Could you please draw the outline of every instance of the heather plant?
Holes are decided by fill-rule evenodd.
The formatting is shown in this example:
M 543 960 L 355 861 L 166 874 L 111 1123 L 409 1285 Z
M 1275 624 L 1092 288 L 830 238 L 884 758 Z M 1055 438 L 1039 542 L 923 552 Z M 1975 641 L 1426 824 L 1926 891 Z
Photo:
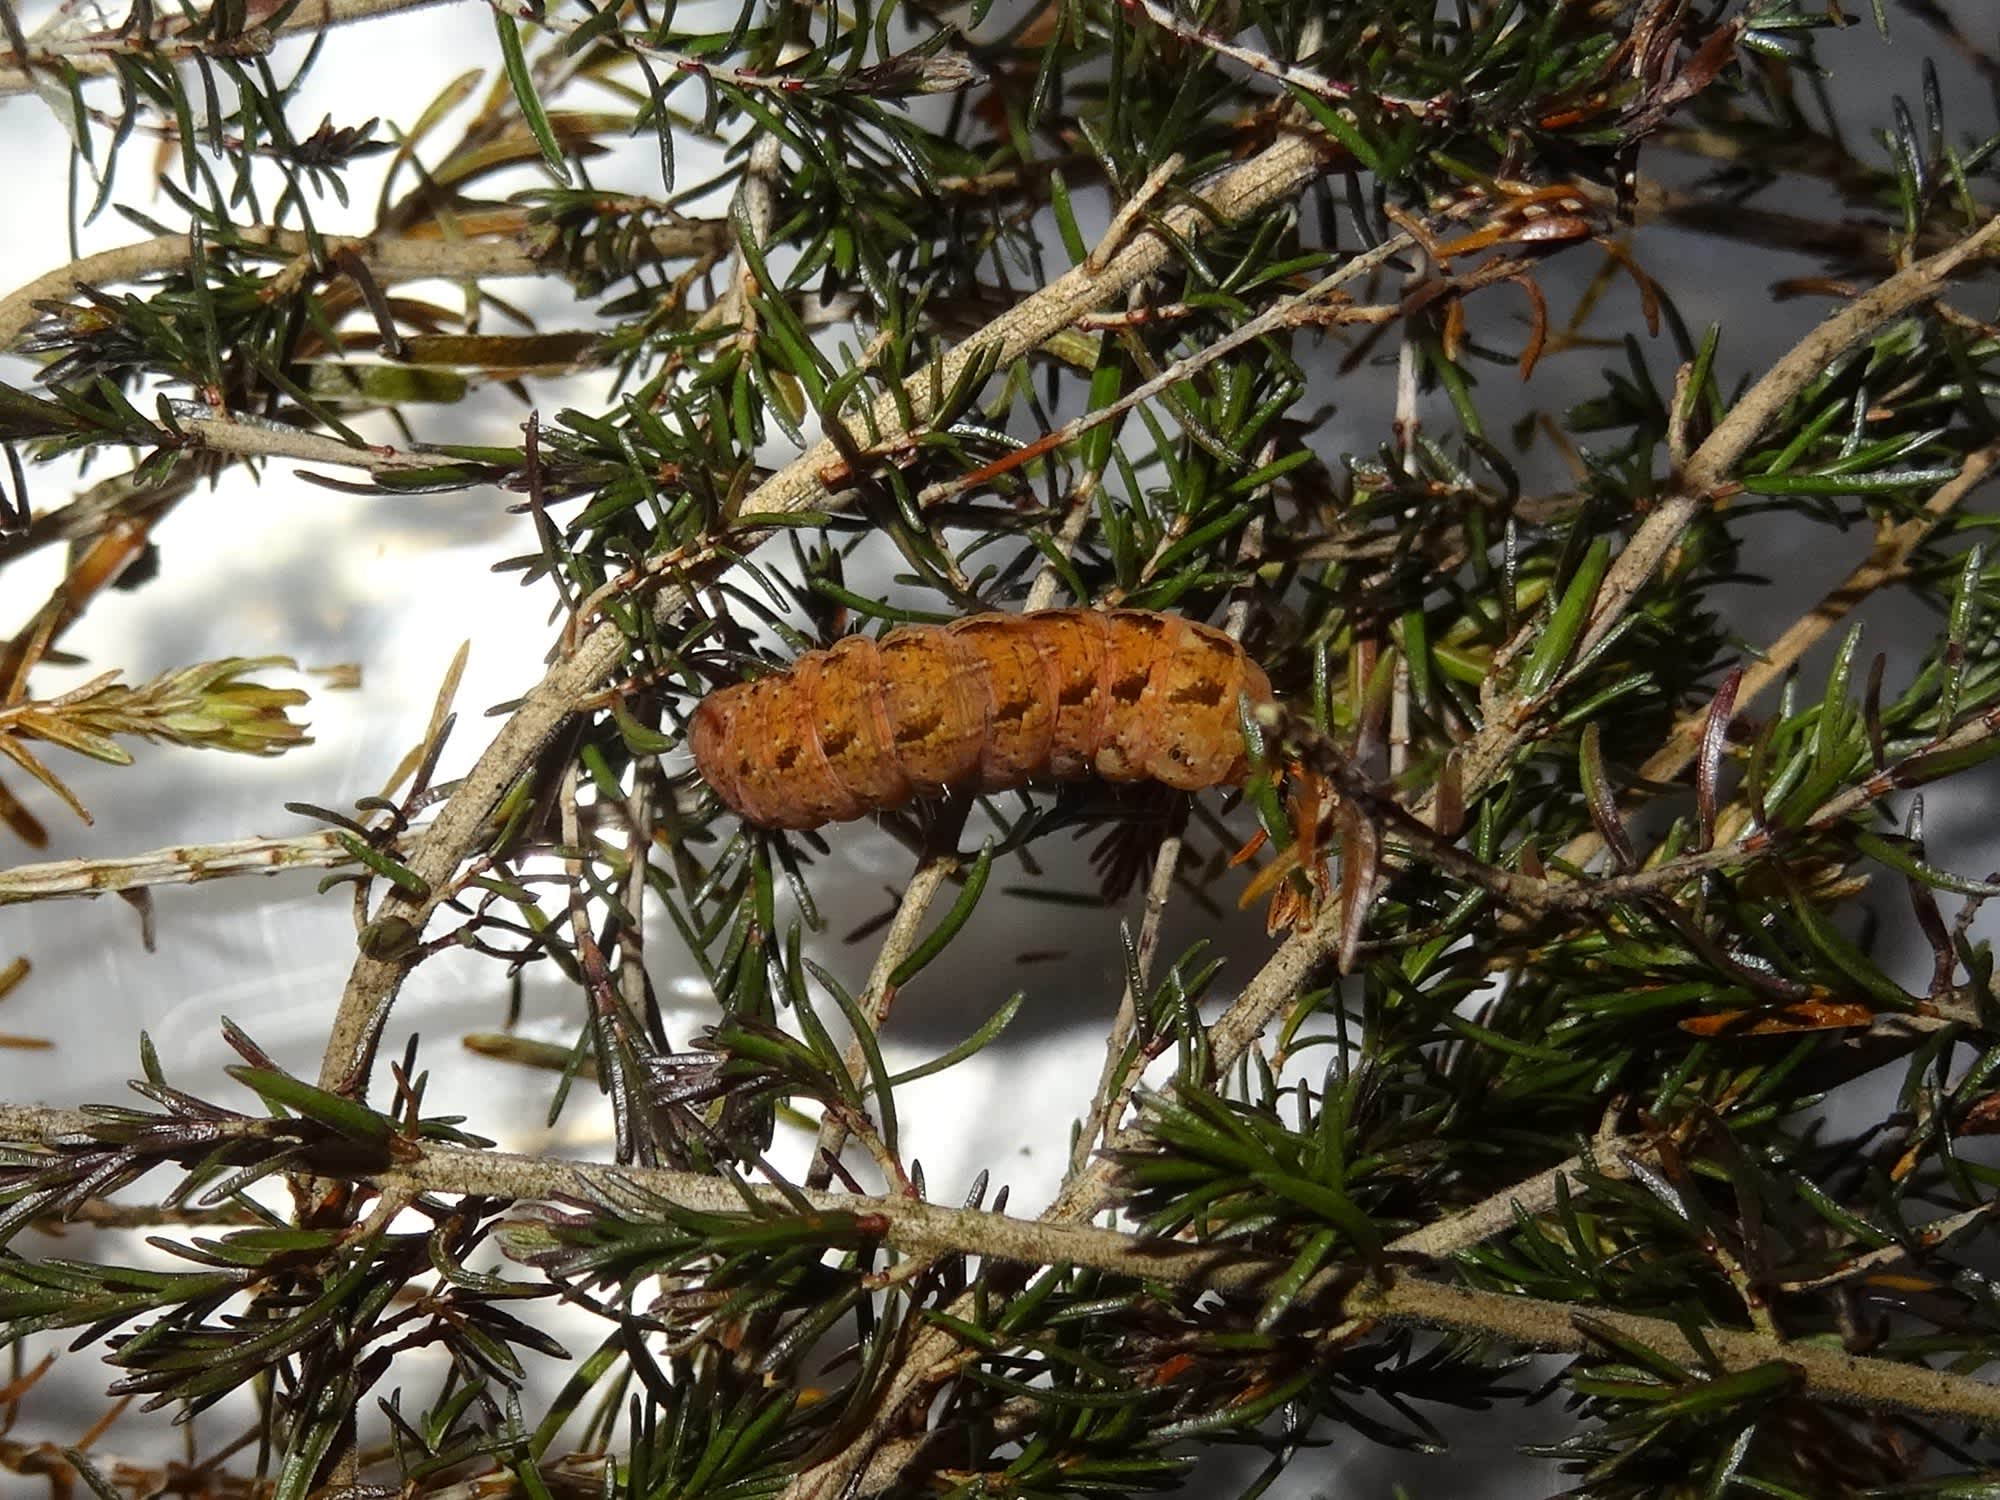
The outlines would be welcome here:
M 1925 82 L 1874 135 L 1847 128 L 1820 66 L 1825 47 L 1936 54 L 2000 87 L 1990 14 L 1933 0 L 1547 0 L 1035 0 L 1020 4 L 493 0 L 490 55 L 407 118 L 311 121 L 295 104 L 325 27 L 376 24 L 404 0 L 26 11 L 0 2 L 0 119 L 53 110 L 68 129 L 76 223 L 125 221 L 131 238 L 0 296 L 0 341 L 32 376 L 0 388 L 0 577 L 63 549 L 63 581 L 0 648 L 0 905 L 311 868 L 356 912 L 351 973 L 326 993 L 323 1064 L 303 1077 L 221 1016 L 233 1091 L 192 1088 L 135 1035 L 132 1096 L 0 1107 L 0 1334 L 14 1354 L 0 1462 L 13 1488 L 111 1497 L 1060 1497 L 1176 1490 L 1219 1448 L 1250 1454 L 1232 1493 L 1308 1483 L 1323 1449 L 1441 1452 L 1412 1492 L 1468 1493 L 1450 1446 L 1467 1410 L 1566 1412 L 1541 1454 L 1576 1496 L 1962 1497 L 2000 1492 L 2000 1308 L 1990 1283 L 2000 1040 L 1984 904 L 2000 876 L 1934 858 L 1924 799 L 1976 808 L 2000 745 L 2000 568 L 1984 552 L 2000 446 L 2000 126 L 1994 94 Z M 35 862 L 80 756 L 146 769 L 162 744 L 271 756 L 304 738 L 286 642 L 58 691 L 66 634 L 110 588 L 147 588 L 156 531 L 236 470 L 411 505 L 462 490 L 532 518 L 535 550 L 492 560 L 556 599 L 545 675 L 493 720 L 442 683 L 433 715 L 379 748 L 379 797 L 294 805 L 301 831 L 177 848 Z M 749 827 L 690 771 L 686 727 L 701 696 L 859 632 L 1059 606 L 1171 612 L 1226 630 L 1270 676 L 1275 704 L 1237 704 L 1251 772 L 1240 793 L 1082 783 L 924 798 L 876 816 L 906 851 L 893 909 L 844 942 L 815 903 L 848 831 Z M 1090 1097 L 1021 1096 L 1077 1119 L 1053 1200 L 1015 1204 L 996 1175 L 939 1201 L 898 1092 L 999 1051 L 1038 1004 L 1101 1018 L 1103 1068 Z M 427 960 L 465 950 L 491 959 L 492 1055 L 534 1074 L 551 1116 L 605 1110 L 609 1161 L 496 1150 L 478 1100 L 441 1097 L 397 997 Z M 981 920 L 1052 894 L 1092 912 L 1094 952 L 984 977 L 983 1022 L 900 1071 L 882 1044 Z M 181 1464 L 107 1463 L 124 1409 L 64 1429 L 37 1400 L 47 1354 L 187 1424 Z M 1790 346 L 1691 317 L 1723 263 L 1780 250 L 1812 322 Z M 1732 622 L 1747 536 L 1777 533 L 1823 578 L 1788 630 L 1747 640 Z M 567 1046 L 506 1030 L 520 974 L 560 976 Z M 655 982 L 665 952 L 705 977 L 707 1023 L 670 1027 Z M 1923 650 L 1878 653 L 1854 622 L 1865 607 L 1925 621 Z M 1054 880 L 1083 838 L 1091 889 Z

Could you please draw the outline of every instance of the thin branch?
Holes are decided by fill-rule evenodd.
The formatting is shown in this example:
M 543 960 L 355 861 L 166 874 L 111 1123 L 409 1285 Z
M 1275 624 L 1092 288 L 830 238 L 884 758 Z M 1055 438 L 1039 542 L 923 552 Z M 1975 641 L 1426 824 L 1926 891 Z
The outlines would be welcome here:
M 1340 1302 L 1340 1311 L 1353 1318 L 1375 1318 L 1429 1330 L 1452 1330 L 1552 1353 L 1586 1353 L 1597 1347 L 1587 1328 L 1597 1324 L 1694 1370 L 1734 1373 L 1773 1364 L 1789 1366 L 1801 1393 L 1832 1402 L 1991 1425 L 2000 1420 L 2000 1385 L 1974 1377 L 1847 1352 L 1815 1342 L 1792 1342 L 1760 1332 L 1702 1328 L 1697 1346 L 1670 1320 L 1452 1286 L 1420 1278 L 1399 1276 L 1383 1286 L 1360 1285 Z M 1309 1282 L 1302 1298 L 1313 1298 L 1318 1288 Z
M 900 1196 L 861 1198 L 835 1193 L 749 1186 L 702 1174 L 494 1152 L 434 1143 L 412 1143 L 409 1159 L 359 1176 L 385 1193 L 476 1195 L 521 1201 L 577 1201 L 641 1207 L 648 1197 L 697 1213 L 740 1215 L 747 1206 L 782 1217 L 800 1210 L 853 1217 L 894 1250 L 920 1257 L 966 1254 L 1037 1267 L 1065 1264 L 1231 1295 L 1258 1296 L 1287 1270 L 1288 1261 L 1247 1253 L 1229 1245 L 1191 1245 L 1086 1225 L 1024 1220 L 984 1211 L 948 1208 Z M 1702 1328 L 1699 1348 L 1670 1320 L 1591 1309 L 1590 1319 L 1692 1367 L 1737 1371 L 1776 1362 L 1792 1366 L 1804 1392 L 1830 1401 L 1991 1424 L 2000 1422 L 2000 1386 L 1965 1375 L 1732 1329 Z M 1493 1337 L 1518 1346 L 1554 1352 L 1587 1352 L 1593 1343 L 1570 1305 L 1510 1294 L 1474 1291 L 1403 1274 L 1372 1279 L 1359 1267 L 1334 1267 L 1316 1274 L 1297 1301 L 1335 1324 L 1370 1318 Z M 55 1146 L 87 1138 L 103 1119 L 86 1111 L 0 1105 L 0 1140 Z
M 1777 1283 L 1777 1290 L 1788 1293 L 1814 1291 L 1881 1272 L 1908 1259 L 1912 1248 L 1908 1243 L 1897 1242 L 1881 1246 L 1855 1257 L 1839 1267 L 1820 1276 Z M 1933 1248 L 1991 1219 L 2000 1208 L 2000 1200 L 1989 1200 L 1918 1228 L 1911 1237 L 1916 1245 Z
M 519 227 L 507 234 L 455 240 L 417 234 L 324 240 L 329 259 L 341 250 L 356 253 L 376 280 L 387 283 L 429 279 L 477 280 L 562 273 L 569 268 L 548 256 L 554 237 L 530 224 L 525 213 L 518 213 Z M 10 346 L 42 315 L 37 303 L 69 300 L 82 285 L 99 288 L 132 283 L 144 277 L 187 268 L 194 252 L 188 234 L 168 234 L 90 255 L 31 280 L 0 299 L 0 350 Z M 663 260 L 713 253 L 726 239 L 726 227 L 718 220 L 656 225 L 647 236 L 653 253 Z M 302 232 L 250 224 L 226 244 L 210 243 L 207 253 L 267 251 L 286 260 L 311 254 L 311 244 Z
M 1194 46 L 1235 62 L 1285 88 L 1298 89 L 1326 100 L 1347 103 L 1364 94 L 1374 106 L 1434 119 L 1449 112 L 1453 103 L 1447 96 L 1417 97 L 1392 94 L 1339 80 L 1236 43 L 1219 31 L 1178 15 L 1170 6 L 1157 0 L 1122 0 L 1126 8 L 1143 13 L 1153 24 Z
M 858 1007 L 864 1020 L 878 1032 L 897 996 L 891 977 L 916 947 L 932 903 L 961 866 L 954 839 L 920 859 L 898 903 L 897 909 L 878 951 Z M 847 1123 L 830 1111 L 822 1118 L 807 1182 L 811 1187 L 824 1188 L 850 1134 Z M 849 1078 L 859 1081 L 865 1077 L 866 1057 L 859 1037 L 850 1041 L 843 1059 Z
M 352 862 L 352 856 L 333 832 L 324 830 L 290 837 L 259 837 L 206 845 L 174 846 L 122 857 L 65 860 L 0 869 L 0 906 L 40 900 L 90 898 L 105 894 L 254 874 L 273 874 L 286 869 L 325 869 Z
M 1881 524 L 1869 556 L 1809 611 L 1788 628 L 1743 675 L 1734 700 L 1739 711 L 1785 677 L 1807 651 L 1876 591 L 1904 579 L 1908 559 L 1943 519 L 1989 477 L 2000 460 L 2000 443 L 1991 443 L 1968 454 L 1957 475 L 1933 492 L 1919 513 L 1898 522 Z M 1657 785 L 1672 781 L 1688 768 L 1699 746 L 1710 715 L 1705 707 L 1683 717 L 1660 748 L 1633 774 L 1636 785 Z M 1595 831 L 1577 836 L 1558 856 L 1558 862 L 1581 868 L 1601 850 L 1602 840 Z
M 1348 283 L 1371 276 L 1418 245 L 1414 236 L 1401 233 L 1347 259 L 1339 267 L 1305 290 L 1280 300 L 1221 337 L 1194 350 L 1111 401 L 1094 407 L 991 463 L 926 488 L 920 498 L 928 506 L 959 497 L 1051 451 L 1068 446 L 1096 428 L 1116 420 L 1190 380 L 1202 370 L 1256 342 L 1284 332 L 1307 327 L 1382 326 L 1404 317 L 1405 303 L 1357 304 L 1345 300 L 1339 289 Z M 1517 277 L 1519 268 L 1497 258 L 1464 275 L 1436 278 L 1436 286 L 1464 293 Z
M 131 1230 L 170 1226 L 203 1228 L 258 1225 L 264 1222 L 254 1211 L 233 1203 L 200 1208 L 149 1203 L 119 1203 L 92 1197 L 57 1217 L 35 1220 L 38 1232 L 59 1235 L 71 1228 Z
M 280 423 L 236 417 L 182 417 L 178 424 L 191 441 L 189 447 L 206 452 L 254 460 L 288 460 L 360 469 L 376 474 L 422 471 L 456 464 L 462 461 L 443 452 L 381 444 L 359 446 Z
M 1592 616 L 1576 644 L 1575 657 L 1585 657 L 1625 614 L 1692 521 L 1729 485 L 1731 472 L 1784 407 L 1836 360 L 1879 325 L 1937 296 L 1954 274 L 1975 264 L 2000 245 L 2000 217 L 1995 218 L 1948 250 L 1907 267 L 1832 314 L 1778 359 L 1735 405 L 1693 455 L 1670 495 L 1661 501 L 1614 562 L 1598 592 Z M 1487 706 L 1485 725 L 1463 749 L 1459 762 L 1464 798 L 1468 803 L 1493 782 L 1527 739 L 1539 706 L 1497 691 Z M 1425 794 L 1413 810 L 1423 817 L 1433 804 L 1435 792 Z M 1530 624 L 1514 644 L 1518 650 L 1529 638 Z
M 1624 1180 L 1632 1176 L 1631 1158 L 1649 1158 L 1658 1148 L 1654 1137 L 1647 1135 L 1604 1135 L 1592 1141 L 1588 1149 L 1457 1212 L 1405 1234 L 1388 1244 L 1388 1254 L 1444 1260 L 1514 1227 L 1520 1215 L 1539 1217 L 1556 1208 L 1560 1187 L 1586 1171 L 1610 1180 Z
M 1817 832 L 1833 828 L 1869 804 L 1893 792 L 1918 783 L 1914 774 L 1897 765 L 1871 774 L 1827 800 L 1804 825 L 1806 831 Z M 2000 707 L 1991 707 L 1947 734 L 1924 744 L 1913 759 L 1947 759 L 1958 752 L 1970 750 L 2000 736 Z M 1752 847 L 1777 836 L 1769 830 L 1759 830 L 1746 837 L 1745 843 Z
M 1148 984 L 1158 948 L 1161 924 L 1183 849 L 1183 839 L 1175 832 L 1162 839 L 1144 897 L 1144 906 L 1134 960 L 1134 974 L 1140 990 L 1128 978 L 1107 1035 L 1099 1082 L 1071 1147 L 1070 1175 L 1084 1171 L 1100 1140 L 1122 1117 L 1146 1060 L 1144 1049 L 1131 1047 L 1142 989 Z
M 1257 1296 L 1287 1269 L 1287 1261 L 1246 1254 L 1227 1245 L 1195 1246 L 1079 1224 L 1053 1224 L 975 1210 L 953 1209 L 898 1196 L 867 1198 L 820 1192 L 804 1194 L 812 1211 L 857 1216 L 901 1252 L 926 1258 L 962 1253 L 1038 1267 L 1063 1264 L 1235 1295 Z M 375 1174 L 369 1179 L 384 1190 L 490 1195 L 530 1201 L 558 1198 L 619 1204 L 632 1201 L 633 1189 L 697 1213 L 742 1213 L 745 1195 L 774 1215 L 797 1212 L 797 1200 L 778 1188 L 749 1188 L 700 1174 L 601 1165 L 425 1143 L 416 1161 Z M 1372 1282 L 1358 1267 L 1322 1271 L 1306 1285 L 1299 1302 L 1331 1320 L 1371 1318 L 1491 1336 L 1525 1347 L 1554 1352 L 1586 1352 L 1593 1344 L 1569 1305 L 1516 1295 L 1473 1291 L 1402 1274 Z M 1980 1379 L 1745 1331 L 1704 1327 L 1700 1335 L 1722 1370 L 1737 1371 L 1779 1361 L 1793 1367 L 1806 1393 L 1871 1409 L 1892 1409 L 1985 1423 L 2000 1422 L 2000 1387 Z M 1590 1309 L 1590 1318 L 1697 1369 L 1709 1362 L 1671 1320 Z M 19 1109 L 0 1109 L 0 1134 L 20 1138 Z

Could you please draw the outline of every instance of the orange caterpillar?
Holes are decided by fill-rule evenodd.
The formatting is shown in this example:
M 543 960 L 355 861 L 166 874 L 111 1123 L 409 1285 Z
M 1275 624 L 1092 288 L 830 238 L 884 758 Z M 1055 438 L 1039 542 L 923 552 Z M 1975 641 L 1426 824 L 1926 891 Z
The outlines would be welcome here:
M 1156 780 L 1181 791 L 1242 782 L 1248 769 L 1238 703 L 1270 700 L 1270 681 L 1235 640 L 1210 626 L 1154 611 L 1062 609 L 1023 614 L 983 613 L 938 626 L 899 627 L 878 641 L 857 634 L 802 657 L 785 671 L 714 691 L 698 705 L 688 740 L 699 772 L 724 803 L 758 827 L 805 830 L 955 790 L 1004 791 L 1037 779 Z

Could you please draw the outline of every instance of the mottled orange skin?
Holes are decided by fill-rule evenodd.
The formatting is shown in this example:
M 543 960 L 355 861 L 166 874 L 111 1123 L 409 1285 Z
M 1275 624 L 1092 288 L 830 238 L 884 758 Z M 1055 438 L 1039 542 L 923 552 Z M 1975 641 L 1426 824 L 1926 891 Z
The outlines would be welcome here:
M 716 690 L 696 708 L 688 738 L 698 770 L 721 799 L 747 821 L 763 827 L 805 830 L 954 790 L 1003 791 L 1037 779 L 1156 780 L 1182 791 L 1241 782 L 1248 770 L 1237 705 L 1271 698 L 1269 679 L 1230 636 L 1175 615 L 1133 610 L 1051 610 L 1022 615 L 991 613 L 965 617 L 946 626 L 903 627 L 876 641 L 857 635 L 807 655 L 781 673 Z

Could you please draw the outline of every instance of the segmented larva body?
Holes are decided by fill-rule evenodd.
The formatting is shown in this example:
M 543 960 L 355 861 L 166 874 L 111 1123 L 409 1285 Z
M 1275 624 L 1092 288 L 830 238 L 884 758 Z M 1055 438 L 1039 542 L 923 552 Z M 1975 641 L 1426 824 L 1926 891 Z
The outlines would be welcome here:
M 1174 615 L 1147 611 L 1061 609 L 1022 614 L 978 613 L 942 626 L 899 627 L 878 641 L 857 634 L 802 657 L 784 672 L 719 689 L 700 702 L 690 724 L 689 741 L 699 773 L 731 809 L 760 827 L 806 830 L 955 790 L 1004 791 L 1037 779 L 1156 780 L 1183 791 L 1242 781 L 1247 769 L 1238 702 L 1271 698 L 1267 675 L 1224 632 Z

